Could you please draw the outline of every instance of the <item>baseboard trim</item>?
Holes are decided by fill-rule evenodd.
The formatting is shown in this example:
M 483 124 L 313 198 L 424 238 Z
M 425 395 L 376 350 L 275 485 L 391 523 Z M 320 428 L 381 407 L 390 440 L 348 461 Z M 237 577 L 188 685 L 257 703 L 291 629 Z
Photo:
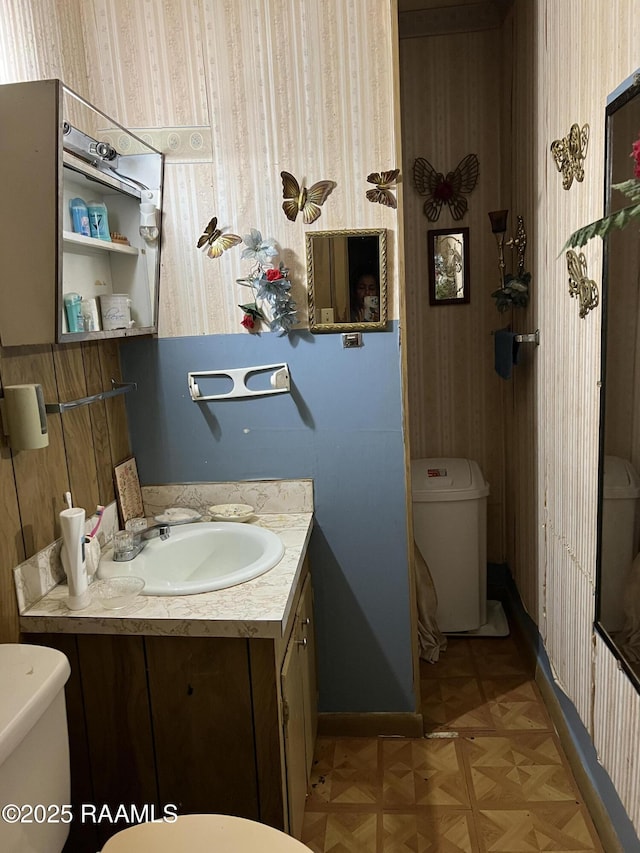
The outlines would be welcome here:
M 559 738 L 577 784 L 583 797 L 606 853 L 625 853 L 603 802 L 596 790 L 583 763 L 571 729 L 556 693 L 556 688 L 551 684 L 547 675 L 538 663 L 536 665 L 535 678 Z
M 640 851 L 640 845 L 634 828 L 607 773 L 598 761 L 595 748 L 574 706 L 555 681 L 546 651 L 537 627 L 524 608 L 511 575 L 503 590 L 503 602 L 508 610 L 511 626 L 523 640 L 535 667 L 535 678 L 582 796 L 591 816 L 605 853 L 632 853 Z
M 318 734 L 328 736 L 363 737 L 386 736 L 417 737 L 423 737 L 423 719 L 421 714 L 406 712 L 371 712 L 367 713 L 319 713 L 318 718 Z

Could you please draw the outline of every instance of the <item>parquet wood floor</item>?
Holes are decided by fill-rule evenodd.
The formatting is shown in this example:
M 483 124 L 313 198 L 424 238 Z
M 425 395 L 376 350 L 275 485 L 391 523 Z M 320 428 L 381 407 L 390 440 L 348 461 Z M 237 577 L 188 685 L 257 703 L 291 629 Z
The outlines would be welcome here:
M 421 662 L 421 691 L 425 731 L 422 740 L 394 737 L 364 738 L 318 738 L 310 795 L 306 807 L 302 840 L 314 853 L 536 853 L 602 852 L 601 846 L 529 667 L 514 638 L 450 638 L 448 648 L 436 665 Z

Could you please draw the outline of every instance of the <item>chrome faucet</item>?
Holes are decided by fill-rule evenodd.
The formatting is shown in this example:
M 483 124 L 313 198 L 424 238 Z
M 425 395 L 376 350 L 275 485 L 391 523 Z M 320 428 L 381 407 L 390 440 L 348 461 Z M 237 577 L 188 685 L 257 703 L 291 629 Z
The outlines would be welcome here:
M 158 537 L 162 540 L 168 539 L 170 535 L 170 525 L 165 523 L 160 523 L 151 526 L 139 532 L 133 533 L 130 542 L 124 547 L 120 547 L 118 542 L 114 539 L 114 546 L 113 561 L 118 562 L 131 561 L 143 550 L 149 539 Z

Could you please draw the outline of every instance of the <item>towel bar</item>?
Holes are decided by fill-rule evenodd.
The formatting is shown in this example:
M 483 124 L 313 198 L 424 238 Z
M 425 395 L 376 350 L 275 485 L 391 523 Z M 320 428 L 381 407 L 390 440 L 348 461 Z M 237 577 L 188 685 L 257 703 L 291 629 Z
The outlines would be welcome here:
M 516 334 L 515 338 L 516 342 L 523 343 L 535 343 L 536 346 L 539 346 L 540 342 L 540 333 L 538 328 L 534 333 L 522 334 Z
M 519 343 L 535 343 L 536 346 L 539 346 L 540 342 L 540 332 L 538 328 L 534 333 L 520 334 L 515 334 L 515 341 Z M 492 335 L 496 334 L 492 329 L 491 334 Z

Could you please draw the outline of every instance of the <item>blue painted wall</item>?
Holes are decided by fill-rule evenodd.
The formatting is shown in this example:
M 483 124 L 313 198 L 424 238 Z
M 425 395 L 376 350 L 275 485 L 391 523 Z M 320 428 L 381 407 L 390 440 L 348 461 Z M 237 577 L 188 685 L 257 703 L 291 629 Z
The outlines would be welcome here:
M 316 522 L 309 552 L 314 580 L 321 712 L 414 711 L 405 511 L 405 481 L 398 326 L 394 323 L 388 332 L 363 334 L 364 347 L 343 350 L 341 336 L 293 333 L 288 337 L 243 334 L 127 341 L 120 348 L 123 378 L 138 383 L 138 391 L 126 397 L 132 445 L 142 484 L 282 478 L 313 478 Z M 187 372 L 273 364 L 287 361 L 292 379 L 292 394 L 194 404 L 188 392 Z

